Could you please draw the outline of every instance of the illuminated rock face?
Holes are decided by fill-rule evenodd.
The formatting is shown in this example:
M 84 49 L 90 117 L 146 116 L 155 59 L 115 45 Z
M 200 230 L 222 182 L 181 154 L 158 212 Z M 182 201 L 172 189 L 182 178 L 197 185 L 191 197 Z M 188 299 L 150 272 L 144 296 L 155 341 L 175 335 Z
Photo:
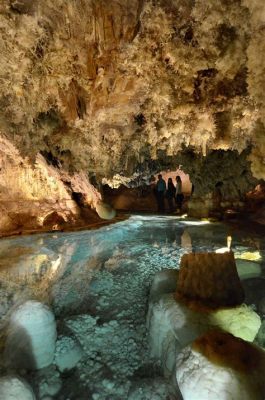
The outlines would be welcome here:
M 204 0 L 162 0 L 156 3 L 150 0 L 72 1 L 60 0 L 56 3 L 51 0 L 34 2 L 2 0 L 0 6 L 1 40 L 0 49 L 3 58 L 0 66 L 1 86 L 0 92 L 1 102 L 0 136 L 15 148 L 23 163 L 32 162 L 32 166 L 26 168 L 27 178 L 31 183 L 44 181 L 42 174 L 34 163 L 40 151 L 44 158 L 53 160 L 57 169 L 68 173 L 68 187 L 62 187 L 59 181 L 34 186 L 41 200 L 41 192 L 53 191 L 52 199 L 58 200 L 59 204 L 47 208 L 57 210 L 61 207 L 75 218 L 77 211 L 69 189 L 73 185 L 72 176 L 93 171 L 101 182 L 102 177 L 111 180 L 116 173 L 125 179 L 134 180 L 134 174 L 142 170 L 150 174 L 153 163 L 176 168 L 180 163 L 195 185 L 195 192 L 202 199 L 213 192 L 216 184 L 221 181 L 223 197 L 230 195 L 235 202 L 254 185 L 252 174 L 257 178 L 265 178 L 264 149 L 264 99 L 265 81 L 263 41 L 264 5 L 262 0 L 227 1 L 221 0 L 209 3 L 206 14 Z M 2 224 L 7 231 L 20 218 L 7 205 L 7 198 L 1 202 Z M 9 191 L 10 174 L 8 168 L 4 168 L 0 177 L 1 192 L 6 192 L 9 200 L 17 198 L 13 190 Z M 24 219 L 33 219 L 32 215 L 25 211 Z M 21 182 L 20 172 L 14 182 Z M 12 185 L 21 191 L 21 185 Z M 19 168 L 13 168 L 13 176 Z M 31 201 L 27 196 L 23 201 Z
M 36 159 L 35 164 L 31 163 L 28 158 L 23 158 L 16 147 L 9 141 L 0 137 L 0 210 L 1 214 L 0 223 L 0 232 L 18 231 L 47 228 L 52 229 L 75 223 L 73 222 L 81 219 L 81 215 L 80 205 L 90 208 L 94 208 L 94 204 L 101 199 L 101 195 L 92 184 L 89 183 L 87 175 L 83 173 L 76 173 L 71 175 L 61 168 L 54 166 L 51 162 L 47 162 L 43 156 L 39 154 Z M 78 204 L 73 198 L 73 193 L 79 193 L 83 198 L 83 204 Z
M 11 316 L 10 319 L 7 334 L 7 339 L 5 351 L 5 359 L 8 366 L 32 370 L 44 368 L 52 363 L 54 356 L 56 336 L 57 336 L 54 316 L 48 307 L 36 301 L 27 301 L 27 302 L 18 307 Z

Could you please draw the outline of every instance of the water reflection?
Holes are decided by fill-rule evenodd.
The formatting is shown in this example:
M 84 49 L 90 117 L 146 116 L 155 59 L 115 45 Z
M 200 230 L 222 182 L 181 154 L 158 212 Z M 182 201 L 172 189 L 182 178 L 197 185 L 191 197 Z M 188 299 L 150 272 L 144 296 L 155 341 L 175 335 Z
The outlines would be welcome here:
M 0 316 L 3 317 L 10 307 L 19 302 L 17 298 L 32 297 L 53 304 L 59 313 L 63 303 L 65 309 L 71 309 L 80 307 L 81 300 L 95 272 L 104 268 L 110 271 L 115 271 L 120 265 L 119 261 L 128 258 L 138 259 L 147 251 L 149 256 L 150 268 L 160 258 L 161 267 L 176 267 L 183 252 L 213 250 L 222 247 L 227 236 L 227 228 L 221 224 L 213 224 L 206 221 L 195 221 L 183 220 L 178 217 L 160 216 L 156 217 L 140 216 L 134 216 L 129 220 L 94 231 L 61 234 L 48 234 L 4 239 L 0 241 L 0 280 L 2 287 L 8 292 L 3 297 L 3 290 L 0 291 L 1 299 Z M 262 251 L 260 252 L 253 248 L 239 245 L 235 237 L 234 247 L 236 258 L 260 259 Z M 245 238 L 244 241 L 256 246 L 257 239 Z M 258 246 L 262 247 L 259 239 Z
M 190 235 L 188 231 L 189 230 L 184 229 L 184 230 L 181 236 L 181 244 L 182 248 L 186 250 L 187 253 L 192 252 L 192 240 Z

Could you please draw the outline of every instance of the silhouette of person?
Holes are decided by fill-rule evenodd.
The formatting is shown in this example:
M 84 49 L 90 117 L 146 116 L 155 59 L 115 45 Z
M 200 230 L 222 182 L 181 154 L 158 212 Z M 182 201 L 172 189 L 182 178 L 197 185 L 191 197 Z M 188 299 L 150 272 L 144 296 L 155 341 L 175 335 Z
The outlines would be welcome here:
M 178 177 L 177 175 L 176 180 L 176 201 L 177 209 L 181 210 L 184 197 L 183 193 L 182 192 L 182 181 L 179 175 Z
M 166 183 L 161 174 L 158 175 L 158 180 L 156 184 L 156 197 L 158 209 L 158 212 L 164 212 L 165 210 L 165 206 L 164 199 L 166 191 Z
M 168 178 L 167 189 L 166 193 L 166 197 L 168 202 L 169 211 L 172 212 L 174 211 L 174 206 L 173 204 L 176 192 L 176 189 L 173 183 L 172 178 Z

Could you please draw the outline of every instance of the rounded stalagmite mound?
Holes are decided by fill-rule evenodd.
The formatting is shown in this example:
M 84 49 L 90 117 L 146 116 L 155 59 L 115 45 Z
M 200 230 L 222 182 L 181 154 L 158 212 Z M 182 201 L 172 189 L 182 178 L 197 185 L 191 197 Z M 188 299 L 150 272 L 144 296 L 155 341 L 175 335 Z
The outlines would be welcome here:
M 35 397 L 33 392 L 30 386 L 21 378 L 14 375 L 15 376 L 8 376 L 8 375 L 0 378 L 0 400 L 15 400 L 13 399 L 22 400 L 35 400 Z
M 98 215 L 101 219 L 109 220 L 114 218 L 116 216 L 116 212 L 109 204 L 99 201 L 96 205 L 96 211 Z
M 176 364 L 176 378 L 184 400 L 190 400 L 191 398 L 195 400 L 214 400 L 218 399 L 230 400 L 234 399 L 247 400 L 263 400 L 265 393 L 264 371 L 265 365 L 265 354 L 264 350 L 252 344 L 223 331 L 214 329 L 207 332 L 193 342 L 191 346 L 187 346 L 177 355 Z
M 265 370 L 265 351 L 257 346 L 220 329 L 212 329 L 195 340 L 192 345 L 192 349 L 200 353 L 212 363 L 224 367 L 228 367 L 238 372 L 248 375 L 250 371 L 254 374 L 259 371 L 260 372 Z
M 244 291 L 239 278 L 233 253 L 231 251 L 221 254 L 211 253 L 192 253 L 183 255 L 181 261 L 178 280 L 177 284 L 176 299 L 181 302 L 185 303 L 188 307 L 198 311 L 211 311 L 220 308 L 237 306 L 243 303 L 244 299 Z
M 51 365 L 54 359 L 55 345 L 57 334 L 55 318 L 51 310 L 45 305 L 37 301 L 29 300 L 22 304 L 11 314 L 7 330 L 7 336 L 4 355 L 7 368 L 16 368 L 30 370 L 37 370 Z

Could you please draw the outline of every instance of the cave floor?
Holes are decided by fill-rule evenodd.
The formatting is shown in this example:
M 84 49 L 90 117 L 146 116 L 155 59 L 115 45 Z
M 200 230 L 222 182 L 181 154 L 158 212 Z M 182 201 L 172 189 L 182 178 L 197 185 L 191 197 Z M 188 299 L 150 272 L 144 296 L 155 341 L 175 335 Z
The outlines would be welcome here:
M 263 319 L 265 312 L 260 305 L 265 297 L 265 237 L 259 232 L 244 225 L 216 223 L 184 219 L 176 216 L 163 216 L 135 215 L 126 220 L 94 230 L 75 232 L 56 232 L 5 238 L 0 240 L 0 320 L 3 327 L 1 336 L 4 336 L 4 327 L 12 310 L 19 304 L 28 299 L 38 300 L 50 306 L 56 317 L 58 334 L 62 341 L 65 336 L 74 338 L 82 348 L 83 356 L 76 366 L 59 374 L 54 365 L 37 372 L 29 372 L 25 370 L 9 371 L 23 376 L 32 386 L 38 399 L 50 398 L 59 400 L 74 399 L 111 400 L 174 399 L 173 388 L 161 375 L 159 365 L 149 358 L 146 324 L 149 288 L 155 273 L 163 269 L 178 268 L 181 256 L 186 252 L 213 251 L 226 246 L 226 235 L 232 235 L 232 249 L 238 257 L 246 257 L 260 266 L 260 276 L 249 276 L 243 281 L 246 292 L 246 302 L 252 305 Z M 5 366 L 0 362 L 0 375 L 6 374 Z M 264 339 L 261 331 L 257 342 L 263 346 Z

